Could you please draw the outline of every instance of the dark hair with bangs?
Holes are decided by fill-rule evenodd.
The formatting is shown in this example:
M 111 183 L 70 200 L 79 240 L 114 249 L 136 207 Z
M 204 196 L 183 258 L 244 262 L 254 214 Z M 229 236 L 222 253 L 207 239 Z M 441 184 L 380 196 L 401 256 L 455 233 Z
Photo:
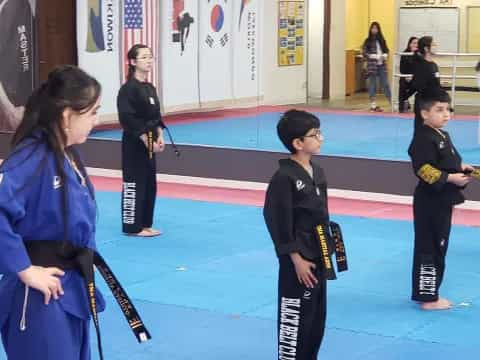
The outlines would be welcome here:
M 293 140 L 297 138 L 302 138 L 305 134 L 312 129 L 316 129 L 320 127 L 320 119 L 313 114 L 305 111 L 291 109 L 283 114 L 277 125 L 277 133 L 282 143 L 292 154 L 296 153 L 296 150 L 293 146 Z
M 431 89 L 421 92 L 419 95 L 419 106 L 420 110 L 430 111 L 433 106 L 437 103 L 446 103 L 451 104 L 451 98 L 449 94 L 445 90 L 441 89 Z

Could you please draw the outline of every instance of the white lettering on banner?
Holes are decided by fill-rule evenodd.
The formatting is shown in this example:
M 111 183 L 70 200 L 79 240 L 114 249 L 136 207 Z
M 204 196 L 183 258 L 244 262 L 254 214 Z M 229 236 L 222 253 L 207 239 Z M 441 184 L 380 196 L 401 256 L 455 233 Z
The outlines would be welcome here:
M 280 316 L 280 322 L 278 338 L 279 339 L 278 360 L 296 360 L 296 354 L 298 335 L 298 329 L 300 322 L 300 314 L 301 300 L 298 298 L 291 298 L 281 297 Z
M 135 218 L 136 196 L 136 183 L 131 183 L 127 182 L 123 184 L 123 194 L 122 215 L 123 223 L 126 224 L 130 224 L 130 225 L 135 223 Z
M 17 30 L 19 35 L 19 46 L 20 56 L 19 61 L 22 66 L 22 71 L 25 72 L 30 71 L 29 45 L 27 30 L 25 25 L 17 26 Z
M 114 34 L 114 19 L 115 21 L 114 13 L 114 9 L 113 0 L 110 0 L 107 4 L 106 17 L 107 15 L 107 22 L 106 20 L 107 26 L 106 33 L 107 45 L 106 49 L 110 52 L 114 51 L 114 43 L 115 45 L 114 39 L 115 35 Z
M 422 264 L 420 268 L 419 283 L 419 295 L 436 295 L 436 287 L 437 281 L 436 270 L 435 266 L 431 265 L 426 265 Z

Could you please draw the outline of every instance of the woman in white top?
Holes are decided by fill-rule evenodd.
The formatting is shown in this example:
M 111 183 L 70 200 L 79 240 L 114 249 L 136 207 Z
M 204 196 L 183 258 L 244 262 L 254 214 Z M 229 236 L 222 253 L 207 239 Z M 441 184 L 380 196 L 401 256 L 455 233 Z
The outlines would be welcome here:
M 378 78 L 385 95 L 390 102 L 391 100 L 391 93 L 387 78 L 387 70 L 386 66 L 389 50 L 378 22 L 372 22 L 369 29 L 369 34 L 363 44 L 363 54 L 364 58 L 367 62 L 367 69 L 368 87 L 370 102 L 370 111 L 384 111 L 376 105 L 376 94 L 377 90 L 376 86 Z

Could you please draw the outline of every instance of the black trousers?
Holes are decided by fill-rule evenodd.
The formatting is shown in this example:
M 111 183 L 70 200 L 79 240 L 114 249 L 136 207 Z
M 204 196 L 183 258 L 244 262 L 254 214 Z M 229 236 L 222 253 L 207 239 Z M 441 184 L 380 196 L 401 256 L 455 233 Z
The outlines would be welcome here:
M 122 163 L 123 179 L 122 202 L 122 230 L 126 233 L 138 233 L 144 228 L 151 227 L 153 223 L 154 207 L 156 196 L 156 175 L 155 154 L 150 158 L 145 145 L 140 139 L 135 139 L 124 133 L 122 140 Z
M 399 82 L 399 92 L 398 96 L 399 106 L 399 112 L 404 112 L 408 110 L 408 100 L 411 95 L 411 92 L 409 82 L 407 82 L 403 77 Z
M 414 195 L 414 229 L 415 233 L 414 254 L 412 276 L 412 300 L 424 302 L 429 302 L 438 300 L 439 296 L 439 289 L 443 280 L 445 268 L 445 259 L 448 247 L 452 216 L 452 205 L 443 203 L 438 197 L 434 198 L 430 195 L 424 194 L 417 189 Z
M 414 109 L 414 115 L 415 113 L 414 122 L 414 130 L 416 130 L 421 127 L 423 126 L 424 121 L 422 115 L 421 117 L 421 112 L 418 99 L 418 92 L 415 96 Z
M 309 289 L 300 284 L 296 274 L 294 265 L 289 256 L 280 256 L 279 263 L 278 304 L 278 320 L 277 324 L 278 336 L 278 360 L 316 360 L 324 334 L 326 315 L 326 281 L 320 269 L 320 263 L 317 264 L 317 269 L 315 275 L 319 281 L 315 288 Z

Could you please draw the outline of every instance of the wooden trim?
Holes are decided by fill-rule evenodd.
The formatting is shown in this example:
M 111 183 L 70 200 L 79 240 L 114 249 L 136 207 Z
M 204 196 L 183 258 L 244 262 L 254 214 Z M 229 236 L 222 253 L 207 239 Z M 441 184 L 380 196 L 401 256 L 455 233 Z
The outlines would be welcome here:
M 324 20 L 323 43 L 323 80 L 322 99 L 330 99 L 330 45 L 331 23 L 331 0 L 324 0 Z

